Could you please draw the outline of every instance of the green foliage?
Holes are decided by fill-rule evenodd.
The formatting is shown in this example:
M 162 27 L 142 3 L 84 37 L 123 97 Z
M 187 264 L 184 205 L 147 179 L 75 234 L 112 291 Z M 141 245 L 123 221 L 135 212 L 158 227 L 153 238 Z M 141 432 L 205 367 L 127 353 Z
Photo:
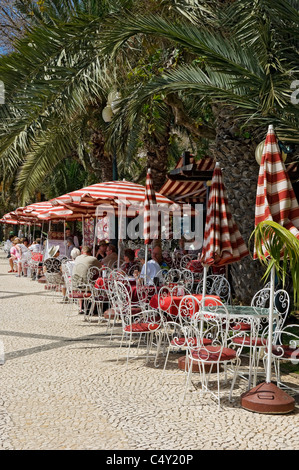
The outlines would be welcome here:
M 260 261 L 266 268 L 264 276 L 265 280 L 269 276 L 272 269 L 274 266 L 278 278 L 281 279 L 284 285 L 288 271 L 290 271 L 292 279 L 294 292 L 294 303 L 298 305 L 299 285 L 299 273 L 298 269 L 299 263 L 299 241 L 288 229 L 273 221 L 268 220 L 266 221 L 260 222 L 252 233 L 252 237 L 254 237 L 254 244 L 257 256 Z M 265 252 L 269 254 L 269 256 L 265 256 Z

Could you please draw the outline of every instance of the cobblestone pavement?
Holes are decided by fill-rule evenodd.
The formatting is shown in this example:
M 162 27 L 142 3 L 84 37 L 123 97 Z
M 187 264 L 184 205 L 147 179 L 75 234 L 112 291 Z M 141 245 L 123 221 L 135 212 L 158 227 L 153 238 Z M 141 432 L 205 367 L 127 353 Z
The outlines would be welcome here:
M 106 332 L 106 325 L 84 322 L 70 304 L 65 305 L 50 298 L 44 286 L 27 278 L 17 278 L 12 274 L 8 274 L 8 263 L 4 253 L 0 251 L 0 336 L 5 352 L 5 364 L 0 366 L 0 450 L 153 450 L 258 450 L 299 450 L 299 438 L 298 427 L 299 405 L 297 400 L 295 412 L 287 415 L 267 415 L 248 412 L 240 407 L 239 396 L 245 389 L 245 383 L 242 379 L 235 385 L 234 404 L 225 399 L 220 412 L 209 396 L 200 397 L 195 388 L 188 393 L 183 404 L 181 399 L 184 389 L 184 373 L 176 367 L 178 355 L 173 358 L 164 380 L 160 383 L 162 367 L 155 368 L 151 360 L 147 366 L 143 358 L 131 361 L 127 369 L 122 358 L 117 362 L 120 336 L 115 332 L 112 342 Z M 291 381 L 299 385 L 298 379 L 290 377 Z

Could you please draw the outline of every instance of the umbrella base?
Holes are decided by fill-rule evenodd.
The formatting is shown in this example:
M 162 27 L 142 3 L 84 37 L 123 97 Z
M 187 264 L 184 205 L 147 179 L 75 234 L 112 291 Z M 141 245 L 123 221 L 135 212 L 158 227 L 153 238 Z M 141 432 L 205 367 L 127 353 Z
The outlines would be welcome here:
M 285 392 L 272 383 L 263 382 L 252 389 L 246 392 L 241 395 L 241 406 L 248 411 L 267 414 L 286 414 L 292 412 L 295 407 L 295 400 Z

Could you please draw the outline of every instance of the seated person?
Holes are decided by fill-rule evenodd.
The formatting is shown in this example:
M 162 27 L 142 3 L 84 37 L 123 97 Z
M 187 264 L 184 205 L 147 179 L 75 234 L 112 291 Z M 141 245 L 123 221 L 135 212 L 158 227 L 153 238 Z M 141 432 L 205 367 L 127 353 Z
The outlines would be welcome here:
M 72 234 L 70 228 L 66 228 L 65 233 L 66 238 L 71 238 L 72 240 L 73 245 L 78 248 L 79 246 L 79 241 L 77 236 Z
M 161 283 L 163 280 L 161 276 L 161 268 L 159 264 L 156 260 L 152 258 L 147 261 L 146 268 L 146 277 L 147 279 L 145 283 L 146 284 L 154 285 L 154 278 L 158 277 Z M 141 264 L 142 264 L 142 268 L 140 274 L 136 269 L 134 272 L 134 277 L 138 278 L 144 281 L 145 275 L 145 249 L 141 248 L 138 253 L 138 258 Z
M 40 245 L 41 240 L 42 239 L 38 238 L 29 246 L 29 250 L 33 252 L 34 253 L 41 253 L 43 251 L 42 248 L 41 243 Z
M 159 265 L 162 272 L 168 271 L 170 269 L 168 265 L 164 259 L 163 258 L 161 246 L 157 245 L 152 249 L 152 259 L 156 261 Z
M 117 263 L 118 259 L 117 251 L 115 245 L 109 243 L 107 247 L 106 254 L 102 261 L 102 264 L 112 269 L 114 268 L 116 263 Z
M 73 238 L 71 237 L 67 237 L 66 240 L 66 255 L 69 260 L 71 257 L 71 253 L 73 249 L 74 248 L 75 248 L 73 241 Z
M 73 247 L 73 248 L 70 254 L 70 260 L 66 261 L 66 264 L 69 269 L 70 274 L 72 275 L 73 267 L 75 263 L 75 258 L 76 260 L 77 256 L 80 256 L 81 252 L 79 248 Z
M 96 257 L 92 256 L 92 251 L 91 247 L 87 246 L 83 246 L 81 252 L 82 254 L 76 257 L 73 268 L 73 273 L 72 278 L 75 283 L 79 282 L 80 283 L 87 283 L 87 275 L 89 268 L 93 266 L 102 267 L 102 264 Z
M 105 241 L 101 241 L 99 244 L 98 249 L 95 256 L 100 261 L 104 260 L 103 259 L 106 255 L 107 246 L 108 246 L 106 242 Z
M 121 264 L 120 269 L 126 273 L 128 275 L 133 275 L 134 270 L 139 267 L 137 265 L 137 264 L 135 261 L 135 253 L 133 249 L 127 248 L 124 252 L 124 263 Z

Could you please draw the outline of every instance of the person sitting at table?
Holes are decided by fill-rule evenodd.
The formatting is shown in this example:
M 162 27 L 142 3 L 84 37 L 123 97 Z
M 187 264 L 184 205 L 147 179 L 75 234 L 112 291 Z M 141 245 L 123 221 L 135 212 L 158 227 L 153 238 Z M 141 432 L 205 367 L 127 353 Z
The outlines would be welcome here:
M 87 275 L 89 268 L 93 266 L 102 267 L 102 264 L 96 257 L 92 256 L 92 251 L 91 247 L 87 246 L 83 246 L 81 251 L 81 255 L 77 256 L 74 263 L 73 270 L 73 280 L 76 282 L 87 283 Z
M 78 248 L 79 246 L 79 241 L 77 236 L 72 234 L 70 228 L 66 228 L 65 233 L 66 238 L 72 238 L 73 244 L 74 246 Z
M 118 260 L 118 256 L 117 254 L 115 245 L 109 243 L 107 247 L 106 254 L 102 261 L 102 264 L 112 269 L 114 268 L 116 263 Z
M 153 248 L 152 253 L 152 260 L 156 261 L 159 265 L 160 266 L 160 270 L 162 270 L 162 272 L 168 271 L 170 268 L 163 258 L 161 246 L 157 245 Z
M 71 257 L 71 253 L 73 249 L 74 247 L 75 249 L 75 246 L 73 242 L 73 238 L 71 237 L 67 237 L 66 240 L 66 255 L 69 260 Z
M 126 273 L 128 275 L 133 275 L 134 270 L 138 267 L 136 262 L 135 261 L 135 253 L 133 249 L 127 248 L 124 252 L 124 263 L 121 264 L 120 269 Z
M 70 254 L 70 260 L 67 261 L 66 264 L 69 269 L 70 274 L 72 274 L 74 263 L 75 265 L 75 259 L 76 259 L 78 255 L 79 257 L 81 253 L 79 248 L 73 247 L 73 248 Z
M 101 241 L 99 244 L 98 249 L 95 256 L 100 261 L 101 261 L 105 258 L 108 244 L 104 241 Z
M 146 268 L 146 277 L 147 279 L 145 283 L 148 284 L 154 285 L 154 278 L 159 277 L 161 283 L 161 278 L 157 274 L 161 272 L 161 268 L 158 262 L 154 259 L 150 259 L 147 261 Z M 141 248 L 138 253 L 138 259 L 142 265 L 141 273 L 137 270 L 134 271 L 134 277 L 138 280 L 142 280 L 144 283 L 145 273 L 145 249 Z

